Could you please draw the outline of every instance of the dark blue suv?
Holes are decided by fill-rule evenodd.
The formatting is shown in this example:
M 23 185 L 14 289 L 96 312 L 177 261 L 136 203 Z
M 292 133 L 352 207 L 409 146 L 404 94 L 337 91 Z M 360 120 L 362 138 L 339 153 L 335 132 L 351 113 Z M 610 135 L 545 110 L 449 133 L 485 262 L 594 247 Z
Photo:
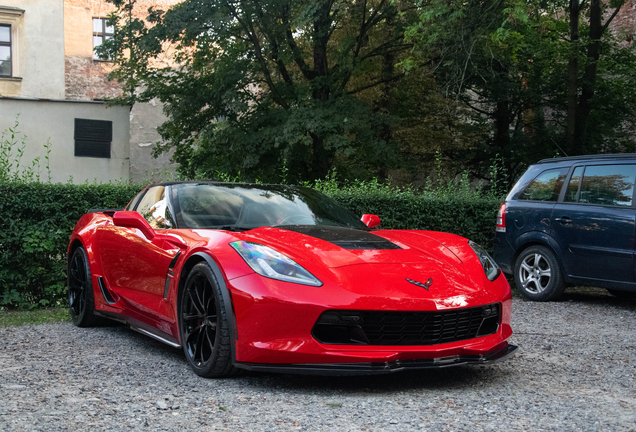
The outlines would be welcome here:
M 532 165 L 520 179 L 502 204 L 497 217 L 494 257 L 505 273 L 513 274 L 517 289 L 527 298 L 538 301 L 550 301 L 560 296 L 569 284 L 607 288 L 610 293 L 620 297 L 636 297 L 635 230 L 636 209 L 634 196 L 636 175 L 636 154 L 607 154 L 546 159 Z

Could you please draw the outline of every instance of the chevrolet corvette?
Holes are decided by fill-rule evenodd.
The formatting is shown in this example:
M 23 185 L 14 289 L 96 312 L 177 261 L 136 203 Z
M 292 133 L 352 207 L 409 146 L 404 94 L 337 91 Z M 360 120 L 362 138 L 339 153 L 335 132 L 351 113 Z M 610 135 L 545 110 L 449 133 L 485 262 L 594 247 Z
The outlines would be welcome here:
M 184 351 L 187 362 L 196 374 L 205 377 L 230 376 L 241 370 L 313 374 L 376 374 L 407 370 L 490 363 L 510 358 L 516 349 L 510 342 L 511 288 L 494 260 L 480 245 L 456 235 L 434 231 L 379 229 L 380 217 L 366 213 L 359 219 L 339 204 L 315 190 L 296 186 L 202 182 L 169 182 L 147 186 L 123 209 L 92 209 L 81 218 L 73 230 L 68 249 L 68 296 L 72 322 L 79 327 L 95 326 L 105 319 L 118 321 L 143 334 Z

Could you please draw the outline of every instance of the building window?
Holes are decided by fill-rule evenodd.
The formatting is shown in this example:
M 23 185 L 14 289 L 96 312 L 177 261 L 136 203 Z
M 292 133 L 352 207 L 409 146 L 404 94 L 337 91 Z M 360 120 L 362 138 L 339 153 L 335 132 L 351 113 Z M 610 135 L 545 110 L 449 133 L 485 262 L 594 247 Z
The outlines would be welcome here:
M 112 126 L 112 121 L 107 121 L 83 119 L 76 118 L 74 135 L 75 143 L 75 157 L 86 157 L 111 158 Z
M 106 24 L 108 18 L 93 18 L 93 43 L 94 49 L 101 45 L 105 40 L 112 39 L 114 35 L 114 27 Z M 111 59 L 98 56 L 94 51 L 93 58 L 97 60 L 111 60 Z
M 11 26 L 4 24 L 0 24 L 0 77 L 12 77 L 12 65 Z

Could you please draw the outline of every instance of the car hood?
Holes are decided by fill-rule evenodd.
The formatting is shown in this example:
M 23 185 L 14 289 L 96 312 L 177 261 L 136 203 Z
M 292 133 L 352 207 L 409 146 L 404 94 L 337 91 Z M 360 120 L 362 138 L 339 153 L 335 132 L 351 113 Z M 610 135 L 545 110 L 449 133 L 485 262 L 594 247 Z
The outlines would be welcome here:
M 426 308 L 438 309 L 463 307 L 483 303 L 493 296 L 483 290 L 484 284 L 488 282 L 478 259 L 462 237 L 450 234 L 422 231 L 392 230 L 380 230 L 373 233 L 343 228 L 320 228 L 321 232 L 304 228 L 291 227 L 287 228 L 261 228 L 237 234 L 241 240 L 259 243 L 273 248 L 287 255 L 324 282 L 340 290 L 339 299 L 353 308 L 361 306 L 358 301 L 363 297 L 365 307 L 397 309 L 416 307 L 405 303 L 416 301 L 418 305 L 427 304 Z M 381 249 L 362 249 L 364 243 Z M 378 242 L 374 246 L 368 243 Z
M 289 256 L 293 259 L 303 261 L 319 262 L 330 268 L 335 268 L 352 265 L 367 264 L 377 264 L 436 263 L 441 266 L 455 266 L 462 263 L 461 254 L 431 236 L 418 231 L 407 231 L 391 230 L 370 232 L 347 228 L 335 227 L 290 226 L 283 228 L 264 227 L 236 234 L 239 239 L 269 246 Z

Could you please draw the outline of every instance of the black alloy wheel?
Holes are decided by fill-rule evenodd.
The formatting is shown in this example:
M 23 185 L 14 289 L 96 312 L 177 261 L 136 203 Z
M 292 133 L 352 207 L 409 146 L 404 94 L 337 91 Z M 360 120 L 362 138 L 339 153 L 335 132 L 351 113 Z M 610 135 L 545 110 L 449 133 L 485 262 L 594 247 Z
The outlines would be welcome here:
M 230 334 L 227 315 L 220 287 L 216 277 L 208 264 L 203 262 L 194 266 L 187 278 L 185 285 L 180 292 L 179 311 L 179 323 L 181 342 L 187 360 L 194 372 L 202 377 L 225 377 L 235 373 L 231 356 Z
M 93 314 L 95 310 L 92 278 L 86 253 L 83 247 L 79 247 L 73 251 L 70 261 L 68 275 L 68 296 L 70 312 L 73 324 L 79 327 L 88 327 L 97 325 L 101 320 Z

